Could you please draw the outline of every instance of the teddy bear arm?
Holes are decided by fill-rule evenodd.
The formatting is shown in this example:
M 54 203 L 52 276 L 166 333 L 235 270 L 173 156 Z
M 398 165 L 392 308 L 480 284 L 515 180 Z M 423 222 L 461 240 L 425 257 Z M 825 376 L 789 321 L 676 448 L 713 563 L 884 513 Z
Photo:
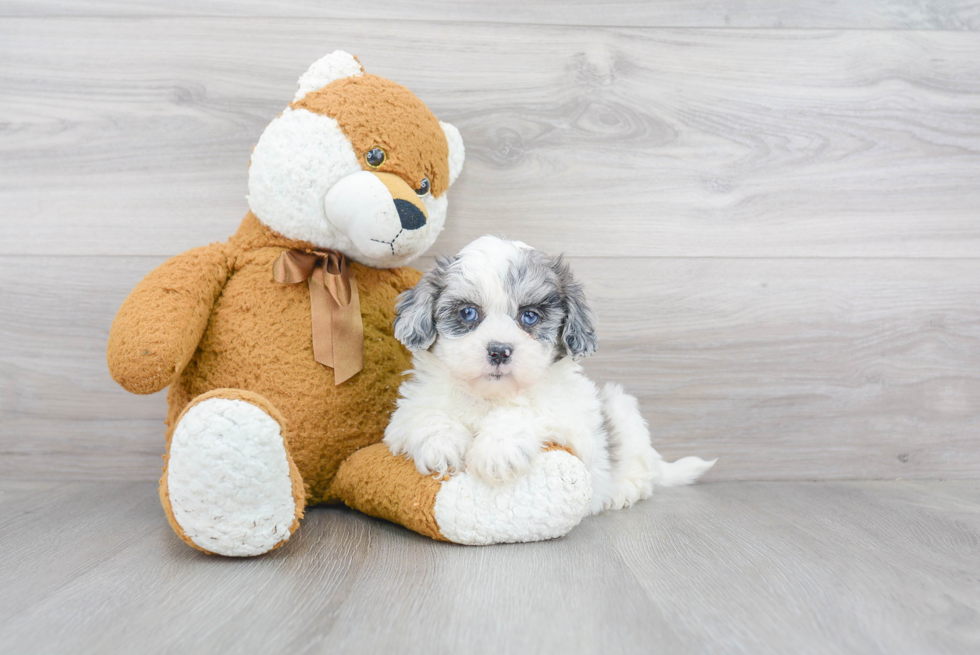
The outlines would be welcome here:
M 230 275 L 230 264 L 221 246 L 213 244 L 191 250 L 168 260 L 152 271 L 136 286 L 121 306 L 111 326 L 107 352 L 107 360 L 112 377 L 128 391 L 139 394 L 154 393 L 169 385 L 190 361 L 207 326 L 213 306 Z

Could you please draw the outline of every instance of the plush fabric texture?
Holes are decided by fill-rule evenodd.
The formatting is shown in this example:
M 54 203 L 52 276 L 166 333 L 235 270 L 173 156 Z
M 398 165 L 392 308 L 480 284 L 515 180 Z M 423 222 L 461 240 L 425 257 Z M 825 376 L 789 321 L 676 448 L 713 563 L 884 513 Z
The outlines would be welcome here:
M 224 399 L 249 403 L 266 414 L 280 425 L 280 435 L 286 432 L 287 426 L 285 419 L 272 404 L 259 395 L 246 391 L 230 389 L 218 389 L 204 394 L 188 405 L 178 418 L 178 424 L 186 416 L 187 412 L 201 403 L 213 399 Z M 159 488 L 159 493 L 164 511 L 169 524 L 181 540 L 196 549 L 210 554 L 213 552 L 197 544 L 184 530 L 175 517 L 170 497 L 169 484 L 169 470 L 170 452 L 164 455 L 164 466 Z M 294 518 L 285 538 L 273 545 L 272 549 L 281 547 L 289 536 L 295 533 L 304 514 L 305 504 L 305 489 L 298 470 L 287 450 L 286 455 L 288 464 L 292 495 L 295 508 Z
M 388 159 L 375 170 L 398 174 L 417 190 L 426 176 L 430 179 L 432 195 L 440 197 L 450 186 L 449 148 L 446 134 L 438 120 L 419 98 L 405 87 L 375 75 L 364 74 L 337 80 L 291 104 L 292 109 L 303 109 L 332 118 L 336 121 L 360 157 L 376 146 L 385 150 Z
M 565 535 L 585 517 L 592 494 L 592 485 L 589 473 L 581 460 L 563 449 L 553 449 L 542 453 L 533 460 L 529 471 L 512 482 L 499 485 L 489 484 L 467 473 L 458 474 L 443 483 L 436 500 L 433 513 L 443 536 L 453 542 L 466 545 L 485 545 L 497 543 L 517 543 L 551 539 Z
M 280 284 L 272 279 L 272 265 L 281 252 L 288 249 L 313 249 L 311 244 L 287 239 L 266 228 L 250 213 L 229 242 L 192 250 L 162 264 L 138 285 L 123 304 L 110 331 L 108 358 L 111 374 L 124 388 L 139 393 L 153 393 L 170 384 L 167 443 L 182 411 L 195 398 L 214 389 L 243 389 L 265 397 L 288 420 L 287 446 L 303 478 L 310 504 L 335 500 L 327 490 L 341 462 L 358 449 L 381 441 L 403 372 L 410 366 L 409 355 L 391 334 L 395 296 L 416 283 L 421 273 L 411 268 L 375 269 L 351 263 L 359 289 L 364 330 L 364 370 L 340 386 L 334 386 L 333 371 L 313 360 L 308 286 Z
M 134 289 L 115 317 L 107 348 L 108 365 L 114 379 L 129 392 L 140 394 L 150 394 L 161 390 L 170 384 L 191 359 L 208 324 L 212 307 L 229 276 L 230 264 L 223 247 L 214 245 L 196 248 L 165 262 L 146 276 Z
M 304 504 L 301 479 L 286 449 L 282 433 L 284 422 L 258 406 L 264 399 L 249 400 L 243 392 L 229 392 L 230 398 L 221 397 L 219 390 L 199 399 L 184 411 L 174 432 L 168 456 L 166 475 L 168 513 L 187 540 L 203 550 L 230 556 L 252 556 L 265 553 L 283 544 L 298 527 Z
M 313 245 L 286 239 L 265 227 L 249 213 L 234 237 L 226 244 L 211 246 L 224 252 L 230 265 L 228 277 L 209 311 L 210 317 L 191 359 L 169 389 L 168 444 L 180 413 L 189 402 L 205 392 L 222 388 L 249 390 L 267 399 L 288 421 L 287 445 L 306 486 L 308 503 L 313 504 L 336 500 L 327 490 L 342 461 L 358 449 L 380 441 L 395 400 L 403 371 L 409 367 L 408 354 L 392 335 L 394 297 L 414 284 L 421 275 L 413 269 L 374 269 L 351 263 L 360 295 L 364 337 L 364 370 L 343 384 L 335 387 L 332 370 L 313 360 L 308 286 L 280 284 L 272 280 L 272 265 L 285 249 L 311 249 Z M 155 315 L 158 323 L 170 323 L 166 313 L 159 312 L 160 298 L 169 298 L 168 288 L 199 285 L 195 279 L 187 277 L 150 289 L 136 289 L 125 304 L 143 307 L 142 316 Z M 202 304 L 208 295 L 201 293 L 194 295 Z
M 318 60 L 300 77 L 294 101 L 300 100 L 312 91 L 317 90 L 338 79 L 351 76 L 358 76 L 364 73 L 363 67 L 355 56 L 343 51 L 335 51 Z
M 411 461 L 405 458 L 393 455 L 384 444 L 377 444 L 358 450 L 341 467 L 334 481 L 333 492 L 347 505 L 368 515 L 399 523 L 420 534 L 442 541 L 447 541 L 440 530 L 434 514 L 436 497 L 441 488 L 441 482 L 429 476 L 421 476 Z

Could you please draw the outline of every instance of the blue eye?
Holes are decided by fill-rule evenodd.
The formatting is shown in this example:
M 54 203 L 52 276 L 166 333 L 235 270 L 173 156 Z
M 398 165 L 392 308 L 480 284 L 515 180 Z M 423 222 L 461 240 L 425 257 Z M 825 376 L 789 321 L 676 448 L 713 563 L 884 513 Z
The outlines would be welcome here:
M 459 311 L 459 315 L 461 319 L 465 322 L 473 322 L 477 320 L 479 315 L 477 311 L 474 307 L 469 306 L 463 308 Z
M 536 312 L 528 310 L 523 313 L 521 317 L 521 322 L 526 326 L 532 326 L 536 324 L 539 320 L 539 316 Z

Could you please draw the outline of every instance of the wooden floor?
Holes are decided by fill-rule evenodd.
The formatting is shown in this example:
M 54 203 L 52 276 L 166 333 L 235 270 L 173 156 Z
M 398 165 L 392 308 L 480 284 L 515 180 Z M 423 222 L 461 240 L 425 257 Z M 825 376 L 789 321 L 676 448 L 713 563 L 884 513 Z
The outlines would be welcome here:
M 203 555 L 180 542 L 166 525 L 152 482 L 69 483 L 0 481 L 0 653 L 214 652 L 339 653 L 749 653 L 972 654 L 980 650 L 980 482 L 797 482 L 715 483 L 665 491 L 631 509 L 586 520 L 565 539 L 537 544 L 478 548 L 441 544 L 340 507 L 314 508 L 288 547 L 256 560 L 233 560 Z

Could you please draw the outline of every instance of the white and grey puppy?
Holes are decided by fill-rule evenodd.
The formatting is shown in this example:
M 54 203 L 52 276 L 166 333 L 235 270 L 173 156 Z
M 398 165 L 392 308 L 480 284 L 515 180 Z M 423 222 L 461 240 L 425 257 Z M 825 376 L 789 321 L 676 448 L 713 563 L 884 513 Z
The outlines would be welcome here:
M 450 474 L 464 470 L 496 485 L 527 472 L 534 458 L 549 441 L 567 447 L 584 462 L 594 489 L 588 513 L 627 507 L 651 494 L 655 486 L 690 484 L 715 463 L 689 456 L 668 465 L 652 447 L 647 427 L 634 399 L 617 384 L 606 384 L 601 390 L 585 376 L 576 359 L 594 354 L 598 345 L 594 318 L 580 286 L 561 257 L 553 258 L 520 242 L 485 236 L 469 244 L 454 257 L 440 258 L 415 287 L 398 298 L 395 337 L 414 353 L 413 376 L 401 386 L 401 397 L 383 439 L 393 453 L 409 456 L 422 474 Z

